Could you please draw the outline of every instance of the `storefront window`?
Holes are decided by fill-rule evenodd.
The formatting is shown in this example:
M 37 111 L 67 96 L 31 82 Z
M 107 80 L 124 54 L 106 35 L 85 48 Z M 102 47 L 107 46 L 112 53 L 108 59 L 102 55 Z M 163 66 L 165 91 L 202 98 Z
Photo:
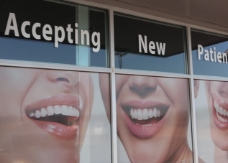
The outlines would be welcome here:
M 119 162 L 138 162 L 136 163 L 145 162 L 160 162 L 164 163 L 177 162 L 186 162 L 193 163 L 192 152 L 191 134 L 190 115 L 189 93 L 188 80 L 186 79 L 169 78 L 148 76 L 124 75 L 116 75 L 116 97 L 117 127 L 119 139 L 118 146 L 118 158 Z
M 67 71 L 38 69 L 1 67 L 0 68 L 0 74 L 1 78 L 0 85 L 0 148 L 0 162 L 9 163 L 61 163 L 67 162 L 68 163 L 111 163 L 111 145 L 110 124 L 108 120 L 111 118 L 105 114 L 110 111 L 110 94 L 106 95 L 106 99 L 102 99 L 99 86 L 99 73 L 93 73 L 73 71 Z M 101 78 L 106 81 L 105 85 L 109 88 L 109 75 L 103 73 Z M 104 100 L 105 108 L 103 104 Z
M 180 26 L 171 25 L 154 21 L 118 14 L 116 13 L 114 17 L 115 23 L 115 64 L 117 68 L 124 69 L 146 70 L 157 71 L 169 72 L 180 73 L 187 73 L 186 58 L 186 49 L 185 28 Z
M 85 6 L 50 2 L 51 1 L 12 0 L 6 1 L 0 0 L 0 7 L 1 12 L 0 17 L 0 59 L 21 60 L 54 63 L 60 63 L 77 65 L 82 66 L 86 66 L 109 67 L 108 37 L 107 11 Z
M 228 150 L 228 142 L 227 138 L 228 130 L 228 111 L 227 106 L 228 102 L 228 82 L 222 81 L 213 81 L 199 80 L 195 80 L 195 97 L 197 129 L 197 133 L 198 153 L 199 157 L 204 161 L 208 163 L 224 163 L 228 162 L 227 152 Z
M 192 45 L 192 50 L 193 66 L 194 74 L 199 75 L 206 75 L 215 76 L 228 77 L 228 72 L 227 74 L 226 70 L 228 67 L 228 37 L 216 34 L 209 33 L 195 30 L 194 29 L 191 33 Z

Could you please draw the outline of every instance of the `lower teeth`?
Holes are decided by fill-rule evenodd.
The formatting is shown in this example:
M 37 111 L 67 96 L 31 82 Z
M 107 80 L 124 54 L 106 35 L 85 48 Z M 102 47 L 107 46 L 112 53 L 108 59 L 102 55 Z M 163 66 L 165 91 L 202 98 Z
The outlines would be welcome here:
M 218 117 L 219 121 L 224 122 L 228 122 L 227 120 L 221 117 L 217 111 L 216 110 L 217 119 Z

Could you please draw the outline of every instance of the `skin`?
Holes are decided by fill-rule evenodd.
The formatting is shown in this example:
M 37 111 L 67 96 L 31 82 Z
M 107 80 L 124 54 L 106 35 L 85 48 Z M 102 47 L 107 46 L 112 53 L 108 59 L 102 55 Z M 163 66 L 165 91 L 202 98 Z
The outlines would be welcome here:
M 212 140 L 214 143 L 216 147 L 215 150 L 215 154 L 220 154 L 221 157 L 215 157 L 215 162 L 218 161 L 222 163 L 228 161 L 227 154 L 227 153 L 223 151 L 228 151 L 228 138 L 227 140 L 228 134 L 228 129 L 221 129 L 217 127 L 214 121 L 213 112 L 212 112 L 214 108 L 213 105 L 213 101 L 212 94 L 213 94 L 221 101 L 228 103 L 228 82 L 212 81 L 205 81 L 205 85 L 208 103 L 209 107 L 210 119 L 210 129 Z
M 192 162 L 192 154 L 187 143 L 187 132 L 189 117 L 189 113 L 190 109 L 188 91 L 188 84 L 187 80 L 183 79 L 179 79 L 155 77 L 138 76 L 122 75 L 116 75 L 116 97 L 117 121 L 117 125 L 118 135 L 123 144 L 128 156 L 131 163 L 155 163 L 183 161 L 183 159 L 185 163 Z M 129 100 L 145 100 L 149 101 L 151 100 L 168 104 L 170 106 L 166 114 L 166 118 L 164 123 L 161 129 L 156 134 L 151 137 L 147 138 L 141 138 L 137 137 L 130 132 L 124 120 L 124 114 L 121 103 L 128 101 Z M 109 88 L 105 81 L 102 80 L 102 73 L 100 76 L 100 86 L 103 99 L 106 108 L 108 108 L 108 100 Z M 110 116 L 110 111 L 107 109 L 106 111 L 108 116 Z
M 0 74 L 1 78 L 0 83 L 0 112 L 1 110 L 0 119 L 0 162 L 9 163 L 15 162 L 32 163 L 61 163 L 65 162 L 74 163 L 78 163 L 80 158 L 79 157 L 80 149 L 82 145 L 88 123 L 90 117 L 93 100 L 93 85 L 89 73 L 84 73 L 69 71 L 60 71 L 36 69 L 9 68 L 5 67 L 0 67 Z M 55 95 L 73 95 L 77 96 L 81 99 L 82 107 L 81 115 L 79 119 L 79 131 L 78 136 L 74 139 L 65 139 L 59 138 L 38 127 L 25 113 L 25 109 L 28 105 Z M 60 78 L 65 80 L 59 80 Z
M 227 140 L 228 134 L 228 130 L 222 130 L 217 127 L 214 122 L 213 117 L 212 111 L 213 109 L 212 98 L 212 94 L 214 94 L 221 100 L 228 102 L 228 84 L 227 82 L 211 81 L 206 81 L 205 84 L 207 93 L 207 97 L 209 106 L 210 118 L 210 126 L 212 139 L 216 146 L 222 150 L 228 150 L 228 138 Z

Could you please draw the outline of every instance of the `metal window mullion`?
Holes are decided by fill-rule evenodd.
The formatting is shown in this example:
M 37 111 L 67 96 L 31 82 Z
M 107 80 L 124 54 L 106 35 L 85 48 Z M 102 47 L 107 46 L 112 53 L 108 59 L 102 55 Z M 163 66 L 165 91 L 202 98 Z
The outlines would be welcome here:
M 189 81 L 190 85 L 190 95 L 191 113 L 191 119 L 192 133 L 193 149 L 194 159 L 194 163 L 198 163 L 198 154 L 197 137 L 196 119 L 196 112 L 194 96 L 194 86 L 193 69 L 192 52 L 191 35 L 191 30 L 190 26 L 187 26 L 187 39 L 188 57 L 188 62 L 190 77 Z
M 117 121 L 116 104 L 116 91 L 115 74 L 115 60 L 114 35 L 114 14 L 113 9 L 110 9 L 109 12 L 109 19 L 110 37 L 110 66 L 112 70 L 110 77 L 111 85 L 111 125 L 112 143 L 112 163 L 116 163 L 118 162 L 117 153 Z

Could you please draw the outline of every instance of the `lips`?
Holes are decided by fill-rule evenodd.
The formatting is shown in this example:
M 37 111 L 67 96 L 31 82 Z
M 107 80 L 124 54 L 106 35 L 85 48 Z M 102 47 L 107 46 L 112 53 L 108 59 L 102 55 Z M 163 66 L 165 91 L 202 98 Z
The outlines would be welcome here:
M 30 105 L 25 108 L 25 112 L 28 118 L 30 119 L 37 125 L 42 129 L 55 136 L 59 138 L 68 139 L 75 139 L 79 131 L 79 126 L 78 122 L 80 118 L 81 111 L 79 107 L 80 105 L 80 101 L 78 97 L 77 96 L 69 95 L 59 95 L 57 96 L 53 96 L 49 98 L 41 100 L 35 103 Z
M 129 101 L 121 105 L 123 109 L 124 113 L 124 119 L 127 126 L 130 132 L 135 136 L 139 138 L 149 138 L 155 135 L 162 127 L 165 121 L 166 114 L 169 108 L 169 105 L 163 103 L 150 101 L 141 101 L 135 100 L 137 101 Z
M 224 130 L 228 129 L 228 104 L 224 101 L 220 100 L 215 94 L 212 94 L 212 110 L 214 122 L 217 127 L 222 130 Z

